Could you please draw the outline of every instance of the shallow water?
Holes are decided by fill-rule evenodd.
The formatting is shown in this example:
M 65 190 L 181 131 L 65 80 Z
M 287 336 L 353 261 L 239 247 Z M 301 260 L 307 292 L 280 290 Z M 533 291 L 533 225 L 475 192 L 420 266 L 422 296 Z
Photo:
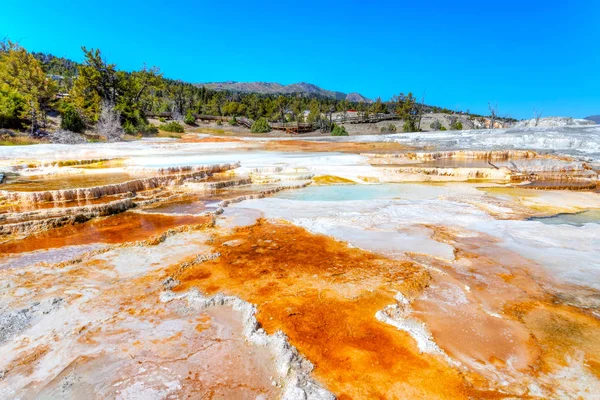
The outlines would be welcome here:
M 363 200 L 406 199 L 411 199 L 428 198 L 464 192 L 465 193 L 475 193 L 478 191 L 471 185 L 462 184 L 428 183 L 419 184 L 407 183 L 401 183 L 397 184 L 380 184 L 358 185 L 324 185 L 320 186 L 314 185 L 291 191 L 278 192 L 274 197 L 282 199 L 302 201 L 320 201 L 329 202 Z
M 31 235 L 23 239 L 0 244 L 0 254 L 28 252 L 38 250 L 97 243 L 104 243 L 115 244 L 143 240 L 178 226 L 205 223 L 206 219 L 201 217 L 152 214 L 146 214 L 128 211 L 123 213 L 107 217 L 94 219 L 80 224 L 64 226 L 56 229 Z
M 586 224 L 592 223 L 595 224 L 600 224 L 600 210 L 590 210 L 577 213 L 561 213 L 553 216 L 547 217 L 534 217 L 529 219 L 533 221 L 538 221 L 550 225 L 570 225 L 578 227 L 582 227 Z

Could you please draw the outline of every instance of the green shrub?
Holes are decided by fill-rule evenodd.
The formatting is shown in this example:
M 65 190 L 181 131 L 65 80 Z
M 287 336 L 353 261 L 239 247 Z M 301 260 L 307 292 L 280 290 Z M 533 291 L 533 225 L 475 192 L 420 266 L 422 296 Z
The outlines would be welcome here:
M 441 130 L 443 126 L 442 125 L 440 121 L 436 119 L 437 120 L 433 121 L 430 125 L 430 128 L 436 131 L 437 131 Z
M 229 125 L 233 126 L 237 125 L 237 120 L 235 116 L 233 117 L 228 121 Z
M 137 133 L 137 129 L 133 123 L 129 121 L 127 121 L 122 125 L 124 133 L 131 135 L 135 135 Z
M 72 106 L 68 106 L 62 114 L 61 125 L 60 124 L 61 129 L 66 130 L 77 133 L 82 133 L 86 127 L 83 119 L 80 113 Z
M 255 121 L 251 127 L 251 132 L 254 133 L 263 133 L 270 132 L 271 130 L 270 126 L 264 117 L 262 117 Z
M 188 110 L 184 118 L 184 123 L 190 125 L 196 124 L 195 123 L 196 119 L 194 115 L 191 111 L 192 110 Z
M 126 121 L 123 125 L 123 130 L 126 134 L 133 135 L 139 135 L 137 134 L 147 135 L 158 134 L 158 127 L 154 126 L 143 121 L 140 121 L 137 125 L 130 121 Z
M 171 122 L 164 124 L 160 125 L 160 129 L 164 131 L 178 133 L 184 133 L 184 128 L 182 125 L 175 121 L 171 121 Z
M 335 125 L 331 133 L 331 136 L 348 136 L 348 132 L 346 131 L 345 127 L 339 125 Z
M 137 125 L 136 129 L 136 133 L 138 133 L 144 135 L 153 135 L 158 133 L 158 129 L 156 126 L 146 123 L 141 123 Z
M 390 124 L 381 128 L 381 133 L 393 133 L 397 132 L 397 128 L 395 124 L 391 124 L 390 122 Z
M 166 119 L 164 117 L 160 117 L 158 118 L 159 122 L 164 123 L 166 123 Z
M 416 126 L 414 122 L 414 121 L 409 120 L 405 122 L 404 123 L 403 128 L 403 132 L 416 132 L 417 130 Z
M 440 128 L 440 131 L 447 131 L 447 128 L 443 126 Z
M 14 92 L 4 91 L 0 90 L 0 128 L 21 128 L 21 121 L 19 116 L 26 107 L 26 103 L 21 96 Z
M 220 126 L 221 124 L 222 126 L 222 121 L 221 120 L 217 120 L 216 124 Z
M 462 130 L 463 128 L 463 127 L 462 123 L 458 120 L 454 120 L 450 126 L 450 129 L 453 130 Z

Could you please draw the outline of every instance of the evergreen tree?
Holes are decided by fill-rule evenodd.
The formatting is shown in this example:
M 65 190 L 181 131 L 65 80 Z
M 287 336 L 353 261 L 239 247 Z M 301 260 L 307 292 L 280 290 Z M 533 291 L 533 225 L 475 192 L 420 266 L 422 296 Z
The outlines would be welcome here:
M 87 119 L 94 122 L 97 121 L 100 114 L 101 104 L 104 101 L 116 105 L 118 80 L 115 64 L 106 64 L 99 49 L 92 49 L 88 50 L 82 46 L 85 58 L 84 63 L 78 67 L 78 75 L 75 81 L 69 97 L 69 102 Z
M 23 48 L 15 44 L 9 42 L 6 51 L 0 52 L 0 90 L 3 94 L 2 109 L 1 113 L 7 113 L 10 119 L 11 113 L 18 112 L 18 119 L 28 119 L 30 123 L 30 134 L 34 134 L 40 122 L 45 120 L 50 104 L 54 99 L 57 88 L 55 82 L 45 74 L 39 61 Z

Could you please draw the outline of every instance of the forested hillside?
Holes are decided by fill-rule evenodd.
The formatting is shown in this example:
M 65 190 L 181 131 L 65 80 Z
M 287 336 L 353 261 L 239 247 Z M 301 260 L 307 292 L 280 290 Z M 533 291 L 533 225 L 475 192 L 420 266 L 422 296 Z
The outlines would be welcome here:
M 62 129 L 74 132 L 82 132 L 87 129 L 94 129 L 106 137 L 118 136 L 120 131 L 131 134 L 147 134 L 156 132 L 156 127 L 149 125 L 148 117 L 162 113 L 169 113 L 173 120 L 183 120 L 192 125 L 197 114 L 219 116 L 243 117 L 259 120 L 286 122 L 316 122 L 327 119 L 329 113 L 356 110 L 363 115 L 382 113 L 397 113 L 404 121 L 404 131 L 418 131 L 421 115 L 427 111 L 452 112 L 448 110 L 425 105 L 423 100 L 419 101 L 410 93 L 397 95 L 385 103 L 380 99 L 368 104 L 358 93 L 348 96 L 325 96 L 317 90 L 306 90 L 281 94 L 214 90 L 203 86 L 166 78 L 158 67 L 143 67 L 136 71 L 122 71 L 104 58 L 100 50 L 83 48 L 83 62 L 79 63 L 45 53 L 31 53 L 14 42 L 3 41 L 0 48 L 0 128 L 26 129 L 33 135 L 45 133 L 47 116 L 51 112 L 59 112 L 62 117 Z

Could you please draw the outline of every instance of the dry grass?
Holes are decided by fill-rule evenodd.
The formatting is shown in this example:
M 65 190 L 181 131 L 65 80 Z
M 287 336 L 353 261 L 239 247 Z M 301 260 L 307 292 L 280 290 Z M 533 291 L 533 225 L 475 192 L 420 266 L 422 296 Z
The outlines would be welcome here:
M 5 136 L 0 138 L 0 146 L 15 146 L 28 145 L 39 144 L 43 142 L 41 140 L 32 138 L 28 136 L 17 136 L 9 137 Z
M 159 131 L 157 135 L 156 133 L 156 137 L 167 138 L 173 138 L 180 139 L 185 133 L 170 132 L 164 131 L 159 129 Z

